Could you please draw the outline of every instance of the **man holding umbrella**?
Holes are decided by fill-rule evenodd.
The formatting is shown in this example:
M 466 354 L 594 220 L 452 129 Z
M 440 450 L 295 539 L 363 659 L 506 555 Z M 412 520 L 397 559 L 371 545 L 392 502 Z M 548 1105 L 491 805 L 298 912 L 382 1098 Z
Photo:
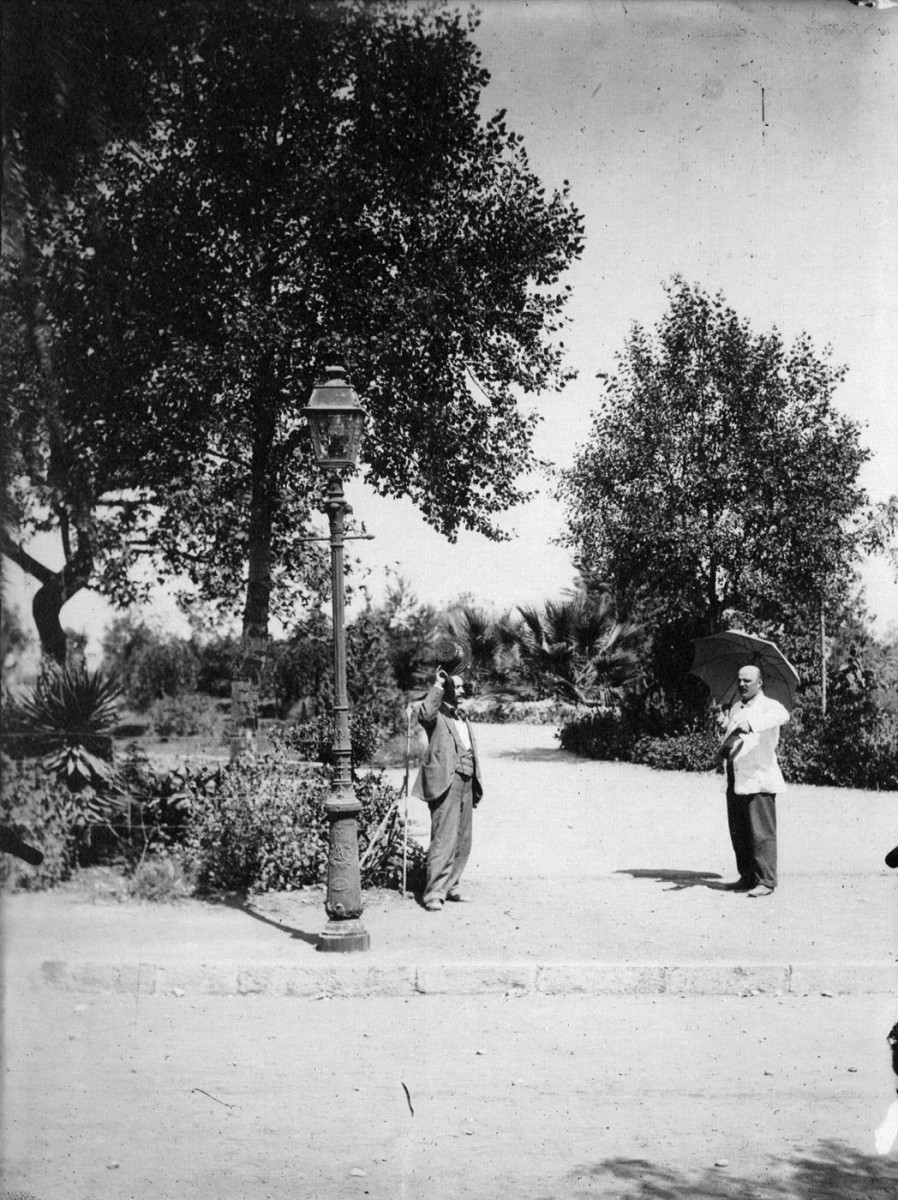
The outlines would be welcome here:
M 752 898 L 770 897 L 777 885 L 776 795 L 786 787 L 776 756 L 780 728 L 789 721 L 798 675 L 774 644 L 736 630 L 697 640 L 692 673 L 703 679 L 724 707 L 717 721 L 723 737 L 719 755 L 726 768 L 728 825 L 739 877 L 725 889 L 745 893 Z
M 738 880 L 729 886 L 729 890 L 746 892 L 751 899 L 771 896 L 777 884 L 777 853 L 775 796 L 786 787 L 776 756 L 780 727 L 790 720 L 785 706 L 764 694 L 762 670 L 753 664 L 740 668 L 737 676 L 738 700 L 718 719 L 724 738 L 723 745 L 727 778 L 727 811 L 730 835 L 739 874 Z

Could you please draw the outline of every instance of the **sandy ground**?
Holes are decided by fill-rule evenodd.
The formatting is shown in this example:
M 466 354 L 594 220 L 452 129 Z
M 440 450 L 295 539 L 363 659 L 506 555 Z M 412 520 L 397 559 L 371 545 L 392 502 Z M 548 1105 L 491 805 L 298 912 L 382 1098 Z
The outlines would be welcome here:
M 895 1014 L 888 998 L 679 998 L 485 997 L 287 1001 L 264 998 L 77 997 L 53 992 L 37 1007 L 26 996 L 9 998 L 3 1136 L 7 1162 L 6 1187 L 26 1188 L 42 1200 L 333 1200 L 364 1195 L 384 1200 L 596 1197 L 737 1200 L 892 1200 L 898 1192 L 898 1158 L 876 1156 L 872 1134 L 891 1098 L 885 1034 Z
M 877 1157 L 872 1135 L 896 1092 L 884 1037 L 898 1016 L 898 1000 L 889 995 L 601 996 L 519 994 L 309 999 L 260 995 L 86 994 L 25 986 L 29 965 L 45 960 L 190 961 L 216 954 L 240 962 L 321 960 L 312 947 L 322 923 L 319 894 L 259 897 L 251 906 L 98 904 L 73 895 L 13 896 L 4 903 L 5 979 L 2 1139 L 6 1188 L 26 1189 L 40 1200 L 331 1200 L 367 1195 L 381 1200 L 605 1197 L 629 1200 L 892 1200 L 898 1192 L 898 1153 Z M 481 734 L 488 783 L 466 882 L 471 901 L 432 916 L 400 896 L 373 896 L 364 915 L 372 936 L 371 961 L 480 961 L 497 958 L 623 962 L 809 961 L 828 966 L 851 987 L 852 964 L 895 960 L 895 876 L 881 860 L 898 838 L 896 796 L 795 787 L 780 802 L 781 885 L 772 901 L 754 902 L 707 886 L 732 872 L 720 782 L 715 776 L 659 774 L 637 767 L 586 762 L 557 752 L 549 728 L 485 727 Z M 411 808 L 412 826 L 425 837 L 425 810 Z

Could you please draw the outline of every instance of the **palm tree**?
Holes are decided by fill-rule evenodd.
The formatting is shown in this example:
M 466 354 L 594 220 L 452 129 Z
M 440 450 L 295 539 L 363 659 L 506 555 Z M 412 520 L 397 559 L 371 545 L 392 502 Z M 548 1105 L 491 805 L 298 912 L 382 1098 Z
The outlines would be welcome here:
M 643 631 L 636 623 L 617 621 L 612 602 L 607 595 L 595 597 L 579 592 L 561 601 L 548 601 L 542 608 L 518 607 L 519 619 L 506 624 L 507 635 L 517 647 L 535 683 L 549 689 L 559 698 L 575 704 L 606 708 L 614 706 L 642 680 L 641 652 Z
M 509 639 L 506 632 L 508 617 L 495 618 L 481 608 L 468 604 L 461 604 L 449 611 L 444 623 L 446 635 L 468 647 L 470 654 L 469 678 L 481 685 L 486 684 L 501 686 L 507 682 Z

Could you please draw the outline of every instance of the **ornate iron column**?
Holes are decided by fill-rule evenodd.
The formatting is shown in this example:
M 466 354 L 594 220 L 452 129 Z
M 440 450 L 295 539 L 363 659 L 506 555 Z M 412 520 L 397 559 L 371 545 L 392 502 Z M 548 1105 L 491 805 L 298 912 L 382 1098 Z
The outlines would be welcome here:
M 328 473 L 323 507 L 329 518 L 331 557 L 334 655 L 334 753 L 335 767 L 332 790 L 326 809 L 329 822 L 329 847 L 326 910 L 329 921 L 315 947 L 320 951 L 347 952 L 370 949 L 370 938 L 361 923 L 362 904 L 358 844 L 358 817 L 361 807 L 355 796 L 351 773 L 351 750 L 346 679 L 346 651 L 344 601 L 344 521 L 351 510 L 344 497 L 342 473 L 353 469 L 358 461 L 366 414 L 341 365 L 326 368 L 326 380 L 314 388 L 308 405 L 303 411 L 311 432 L 315 457 L 320 468 Z
M 351 775 L 351 750 L 346 673 L 346 648 L 344 602 L 344 520 L 351 509 L 344 497 L 343 486 L 339 471 L 330 473 L 323 507 L 328 515 L 330 531 L 334 660 L 334 734 L 333 749 L 335 764 L 331 796 L 327 804 L 329 839 L 326 909 L 329 920 L 318 941 L 316 950 L 338 952 L 362 951 L 370 948 L 370 937 L 360 920 L 363 909 L 360 879 L 357 820 L 361 807 L 355 796 Z

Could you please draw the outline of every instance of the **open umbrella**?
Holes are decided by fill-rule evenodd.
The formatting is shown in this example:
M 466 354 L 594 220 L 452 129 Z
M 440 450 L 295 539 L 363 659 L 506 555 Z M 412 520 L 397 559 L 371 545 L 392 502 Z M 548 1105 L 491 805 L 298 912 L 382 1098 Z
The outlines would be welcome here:
M 707 684 L 716 702 L 729 706 L 737 696 L 737 673 L 743 666 L 752 665 L 759 667 L 763 673 L 765 693 L 780 702 L 791 712 L 799 679 L 798 674 L 775 644 L 740 630 L 730 630 L 694 640 L 694 659 L 690 672 Z

